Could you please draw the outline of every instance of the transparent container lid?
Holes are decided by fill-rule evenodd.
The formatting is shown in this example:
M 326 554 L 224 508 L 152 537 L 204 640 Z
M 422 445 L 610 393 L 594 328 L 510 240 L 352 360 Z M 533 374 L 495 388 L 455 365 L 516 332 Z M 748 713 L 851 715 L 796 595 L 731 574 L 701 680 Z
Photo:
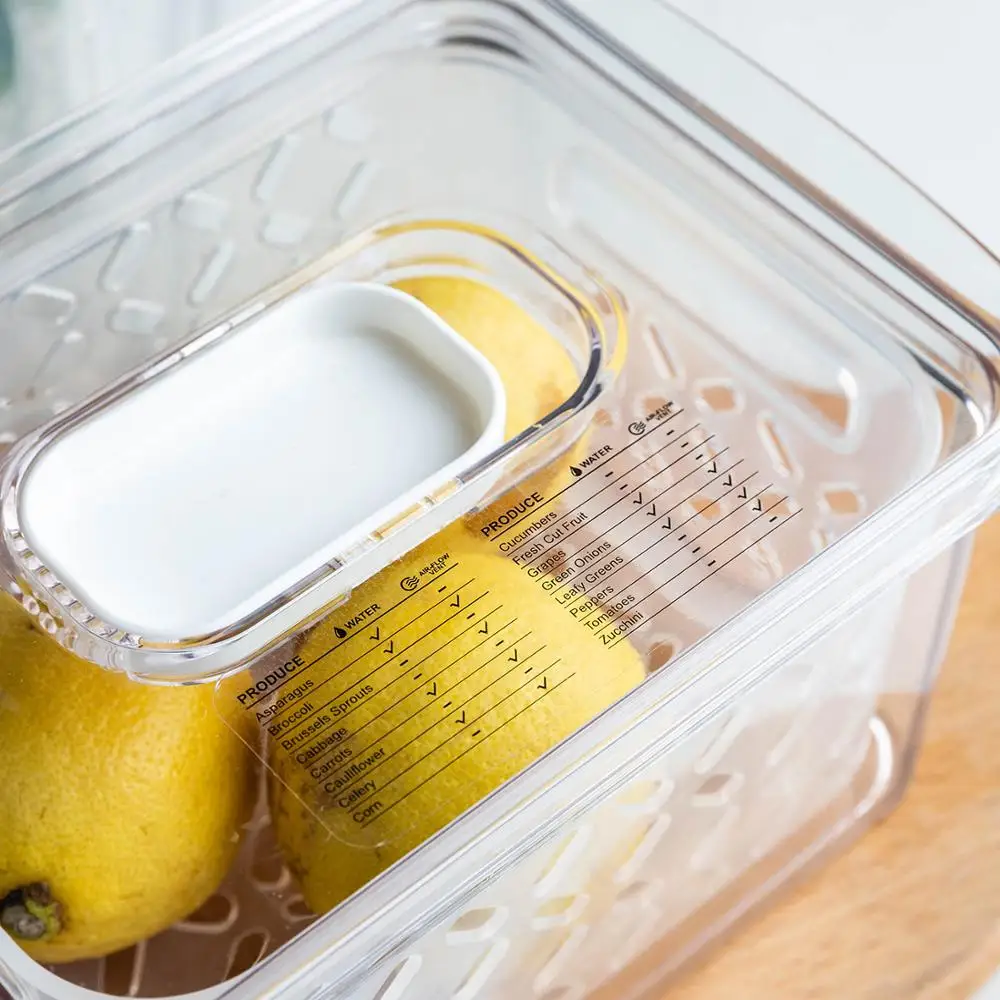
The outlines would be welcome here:
M 348 598 L 352 589 L 448 522 L 487 502 L 572 442 L 572 419 L 596 399 L 614 373 L 608 355 L 618 335 L 613 310 L 605 317 L 540 263 L 530 269 L 536 282 L 563 305 L 563 331 L 532 324 L 520 348 L 530 360 L 525 382 L 559 386 L 539 412 L 508 411 L 503 379 L 486 356 L 411 294 L 384 284 L 337 279 L 387 244 L 423 233 L 488 247 L 491 254 L 510 255 L 502 238 L 454 224 L 407 224 L 355 241 L 239 309 L 236 313 L 57 417 L 10 451 L 4 467 L 3 529 L 15 579 L 31 579 L 33 590 L 66 613 L 65 643 L 99 662 L 158 679 L 215 677 L 258 656 Z M 33 285 L 27 298 L 46 299 L 46 289 Z

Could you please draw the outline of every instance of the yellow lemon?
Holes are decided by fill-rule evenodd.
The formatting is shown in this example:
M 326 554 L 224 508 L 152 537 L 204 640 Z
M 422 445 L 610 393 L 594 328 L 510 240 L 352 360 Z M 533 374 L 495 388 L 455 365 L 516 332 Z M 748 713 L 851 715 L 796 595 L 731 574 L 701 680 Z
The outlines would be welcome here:
M 473 535 L 454 524 L 357 589 L 349 603 L 301 639 L 293 698 L 286 694 L 270 728 L 271 810 L 278 841 L 311 909 L 327 911 L 634 687 L 644 676 L 642 662 L 627 640 L 608 648 L 545 589 L 545 577 L 533 578 Z
M 232 860 L 253 800 L 252 754 L 217 713 L 212 686 L 153 687 L 92 665 L 60 647 L 12 598 L 1 596 L 0 607 L 0 924 L 37 961 L 56 963 L 102 956 L 147 938 L 194 911 L 218 887 Z

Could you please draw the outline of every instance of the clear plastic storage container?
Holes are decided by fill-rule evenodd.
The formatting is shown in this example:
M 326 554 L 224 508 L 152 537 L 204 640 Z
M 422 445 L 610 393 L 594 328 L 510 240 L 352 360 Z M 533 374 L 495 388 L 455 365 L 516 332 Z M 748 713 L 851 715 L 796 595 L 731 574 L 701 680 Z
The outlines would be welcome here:
M 0 664 L 0 984 L 17 1000 L 117 995 L 407 1000 L 632 997 L 658 984 L 802 868 L 845 844 L 891 808 L 904 790 L 964 573 L 970 531 L 993 511 L 998 493 L 996 261 L 879 160 L 739 56 L 655 0 L 632 0 L 630 20 L 600 27 L 598 0 L 367 0 L 293 3 L 174 60 L 142 82 L 7 155 L 0 167 L 0 441 L 2 445 Z

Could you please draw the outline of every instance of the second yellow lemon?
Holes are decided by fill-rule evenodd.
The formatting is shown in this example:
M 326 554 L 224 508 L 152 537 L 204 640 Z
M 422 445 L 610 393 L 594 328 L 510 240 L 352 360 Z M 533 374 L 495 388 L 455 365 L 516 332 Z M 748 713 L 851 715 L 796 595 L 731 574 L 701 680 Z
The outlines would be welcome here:
M 399 281 L 395 287 L 417 299 L 437 314 L 490 361 L 503 382 L 507 398 L 506 439 L 510 439 L 548 414 L 571 395 L 579 383 L 580 375 L 567 352 L 553 336 L 521 307 L 499 291 L 481 282 L 466 278 L 449 276 L 429 276 Z
M 627 640 L 608 648 L 545 589 L 546 576 L 533 578 L 469 533 L 452 526 L 362 586 L 346 606 L 305 637 L 298 651 L 307 669 L 296 682 L 302 693 L 284 715 L 297 721 L 273 740 L 270 761 L 276 777 L 271 786 L 271 807 L 277 838 L 310 906 L 315 912 L 327 911 L 634 687 L 645 676 L 641 660 Z

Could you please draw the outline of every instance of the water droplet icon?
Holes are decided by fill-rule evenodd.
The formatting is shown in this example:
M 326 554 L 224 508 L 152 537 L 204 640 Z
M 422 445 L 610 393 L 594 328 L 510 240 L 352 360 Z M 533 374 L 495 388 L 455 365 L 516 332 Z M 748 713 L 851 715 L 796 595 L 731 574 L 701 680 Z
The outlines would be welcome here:
M 339 639 L 344 639 L 348 634 L 346 630 L 339 626 L 335 626 L 334 630 L 335 636 Z
M 571 474 L 575 477 L 579 477 L 583 475 L 582 470 L 575 466 L 570 465 L 570 470 Z

